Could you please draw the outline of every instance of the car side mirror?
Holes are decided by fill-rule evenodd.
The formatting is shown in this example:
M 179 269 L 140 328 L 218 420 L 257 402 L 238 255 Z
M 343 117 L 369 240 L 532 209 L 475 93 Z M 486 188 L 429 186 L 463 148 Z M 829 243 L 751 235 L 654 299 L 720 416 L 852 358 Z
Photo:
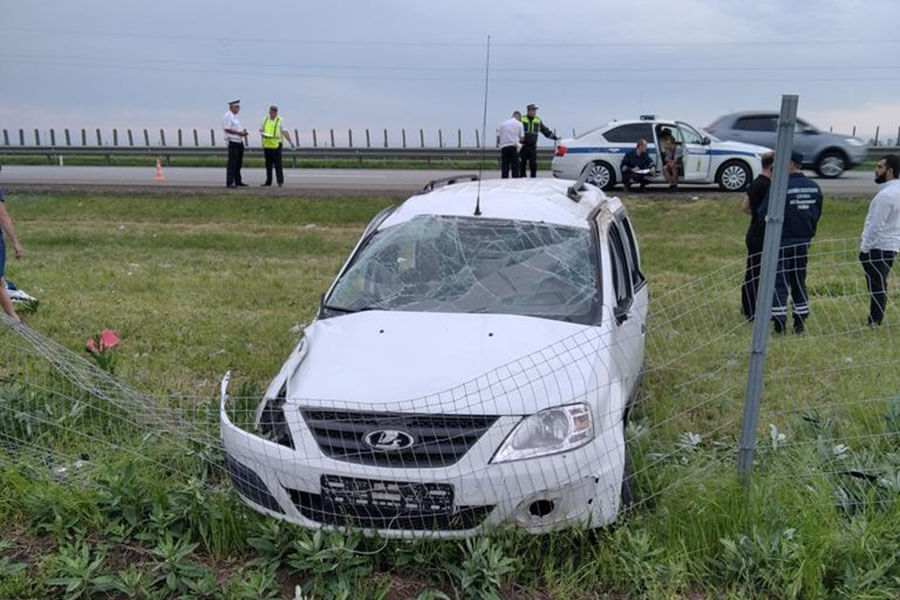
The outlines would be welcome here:
M 629 319 L 630 313 L 628 307 L 616 306 L 613 311 L 617 324 L 621 324 Z
M 814 128 L 810 127 L 806 127 L 802 129 L 802 133 L 804 134 L 811 135 L 819 133 L 817 132 L 819 131 Z
M 708 145 L 711 143 L 711 139 L 708 137 L 704 136 L 701 141 L 702 145 Z

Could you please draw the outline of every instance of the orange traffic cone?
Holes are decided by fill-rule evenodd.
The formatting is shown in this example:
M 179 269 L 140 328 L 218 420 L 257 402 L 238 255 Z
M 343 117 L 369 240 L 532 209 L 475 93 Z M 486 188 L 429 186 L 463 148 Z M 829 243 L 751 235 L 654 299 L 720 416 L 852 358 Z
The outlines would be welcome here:
M 160 182 L 165 180 L 162 169 L 161 162 L 161 158 L 157 156 L 156 167 L 155 181 Z

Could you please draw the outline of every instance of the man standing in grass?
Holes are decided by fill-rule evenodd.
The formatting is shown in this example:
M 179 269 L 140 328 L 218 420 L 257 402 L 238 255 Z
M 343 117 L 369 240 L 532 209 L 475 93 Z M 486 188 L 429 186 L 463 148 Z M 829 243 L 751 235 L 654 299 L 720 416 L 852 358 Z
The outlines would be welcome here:
M 757 294 L 765 229 L 765 222 L 759 218 L 757 212 L 760 205 L 767 197 L 771 183 L 772 169 L 774 161 L 774 153 L 768 152 L 761 157 L 762 171 L 748 188 L 742 204 L 742 211 L 751 216 L 751 221 L 745 237 L 747 256 L 744 281 L 741 288 L 741 312 L 747 320 L 753 320 L 755 316 Z
M 900 158 L 896 155 L 885 155 L 878 161 L 875 171 L 875 183 L 883 185 L 870 204 L 862 234 L 859 260 L 861 261 L 870 295 L 870 308 L 867 322 L 869 326 L 881 325 L 887 300 L 887 279 L 894 260 L 900 248 L 900 181 L 897 176 L 900 172 Z
M 0 189 L 0 306 L 6 314 L 16 322 L 21 322 L 14 309 L 12 302 L 7 292 L 7 286 L 5 278 L 5 263 L 6 251 L 4 239 L 4 233 L 12 246 L 15 258 L 20 259 L 23 255 L 24 251 L 18 240 L 12 221 L 5 207 L 5 197 L 3 191 Z

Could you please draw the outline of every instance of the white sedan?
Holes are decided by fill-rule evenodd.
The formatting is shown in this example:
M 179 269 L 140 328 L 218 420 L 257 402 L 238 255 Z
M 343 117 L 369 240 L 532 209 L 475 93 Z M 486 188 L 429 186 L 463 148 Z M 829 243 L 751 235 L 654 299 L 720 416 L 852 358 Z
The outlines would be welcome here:
M 636 120 L 614 121 L 574 138 L 561 140 L 551 164 L 554 177 L 575 180 L 587 171 L 587 181 L 604 189 L 611 189 L 621 178 L 620 166 L 625 154 L 635 149 L 638 140 L 643 139 L 648 142 L 648 154 L 655 164 L 655 174 L 651 182 L 665 183 L 660 153 L 660 140 L 666 129 L 674 137 L 682 159 L 678 181 L 686 183 L 717 183 L 723 191 L 742 191 L 761 171 L 760 156 L 770 150 L 764 147 L 737 142 L 723 142 L 683 121 L 659 119 L 649 115 Z

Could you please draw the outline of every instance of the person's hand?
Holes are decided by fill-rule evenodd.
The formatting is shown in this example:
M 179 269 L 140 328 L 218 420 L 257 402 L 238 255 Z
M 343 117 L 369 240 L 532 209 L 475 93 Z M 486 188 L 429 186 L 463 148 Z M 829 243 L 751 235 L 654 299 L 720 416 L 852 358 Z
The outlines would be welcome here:
M 17 241 L 14 245 L 13 250 L 14 248 L 14 255 L 16 259 L 21 259 L 24 255 L 24 250 L 20 243 Z

